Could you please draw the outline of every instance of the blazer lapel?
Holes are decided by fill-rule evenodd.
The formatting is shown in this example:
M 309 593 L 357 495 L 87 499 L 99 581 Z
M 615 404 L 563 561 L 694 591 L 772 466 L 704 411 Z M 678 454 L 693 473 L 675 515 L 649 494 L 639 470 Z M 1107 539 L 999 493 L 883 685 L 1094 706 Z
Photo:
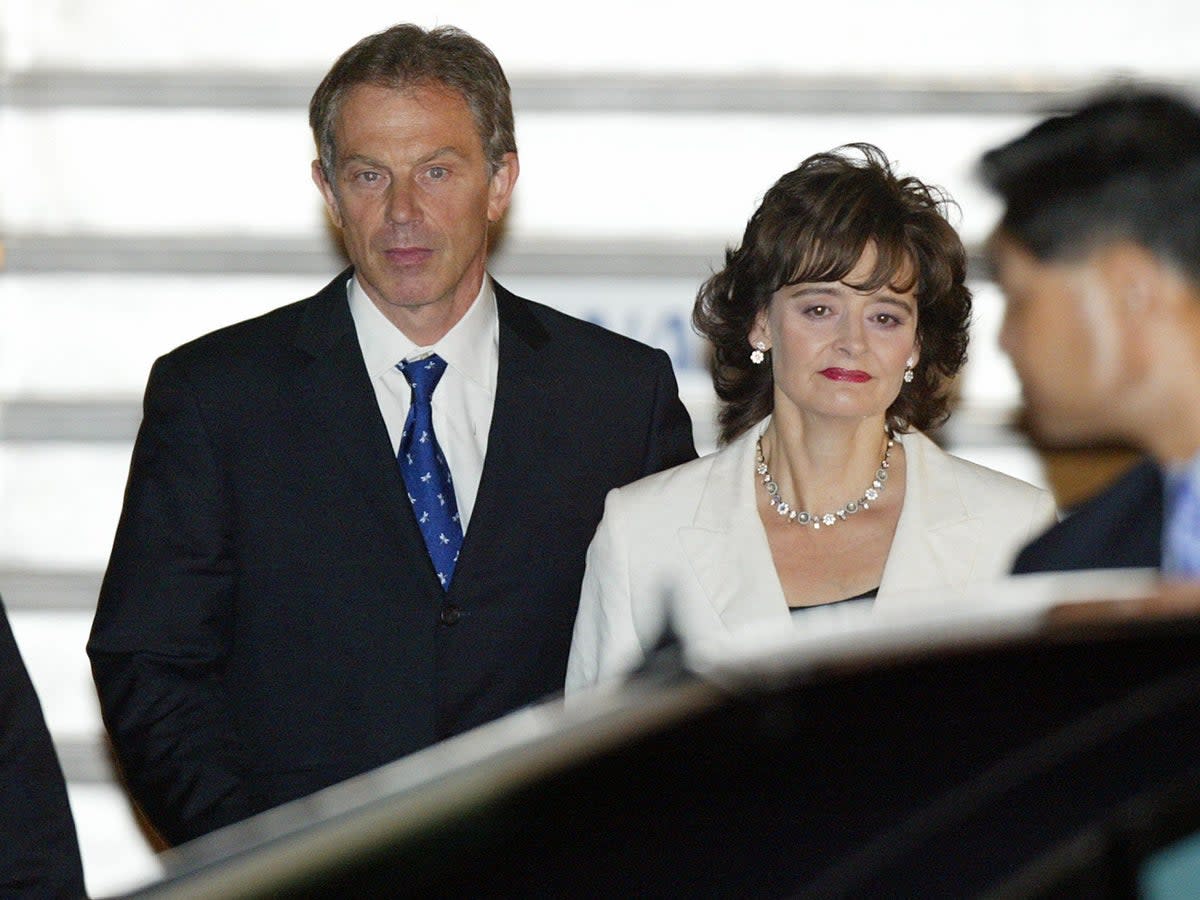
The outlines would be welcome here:
M 508 564 L 496 554 L 496 546 L 503 546 L 505 559 L 527 560 L 536 556 L 523 546 L 529 535 L 523 529 L 506 529 L 500 524 L 512 519 L 515 506 L 532 481 L 553 464 L 558 431 L 562 426 L 542 383 L 543 374 L 537 353 L 550 337 L 521 300 L 493 281 L 499 322 L 499 360 L 491 430 L 472 519 L 465 536 L 451 592 L 481 580 L 488 582 L 487 566 Z
M 329 446 L 341 457 L 354 487 L 346 495 L 361 497 L 381 517 L 387 534 L 398 534 L 404 546 L 425 548 L 391 448 L 390 440 L 362 357 L 346 296 L 345 283 L 352 273 L 347 269 L 309 302 L 295 341 L 297 347 L 311 358 L 308 365 L 296 369 L 293 394 L 298 404 L 323 429 Z M 441 593 L 431 564 L 427 568 L 432 587 Z
M 951 590 L 966 588 L 976 560 L 968 549 L 975 544 L 971 538 L 976 526 L 952 466 L 948 464 L 945 453 L 920 432 L 900 436 L 906 459 L 906 482 L 904 503 L 882 577 L 876 608 L 884 611 L 902 599 L 898 595 L 918 590 L 922 595 L 935 596 L 939 585 Z
M 691 525 L 678 530 L 680 544 L 707 600 L 724 625 L 730 630 L 774 620 L 782 624 L 791 622 L 786 603 L 755 503 L 754 450 L 760 424 L 714 455 Z

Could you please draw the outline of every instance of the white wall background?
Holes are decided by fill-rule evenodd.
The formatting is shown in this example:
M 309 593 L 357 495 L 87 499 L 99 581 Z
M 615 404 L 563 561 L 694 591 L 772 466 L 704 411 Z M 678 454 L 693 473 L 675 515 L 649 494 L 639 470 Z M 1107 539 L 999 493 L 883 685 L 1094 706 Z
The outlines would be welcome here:
M 333 274 L 323 210 L 307 173 L 313 152 L 303 104 L 330 62 L 356 39 L 398 21 L 461 25 L 494 48 L 515 87 L 522 174 L 497 270 L 514 289 L 669 349 L 703 444 L 710 443 L 712 403 L 699 346 L 685 324 L 695 288 L 775 178 L 808 154 L 849 141 L 877 142 L 906 171 L 945 187 L 960 201 L 963 238 L 974 247 L 990 229 L 997 208 L 971 179 L 978 153 L 1033 123 L 1038 113 L 1114 77 L 1146 78 L 1196 90 L 1200 8 L 1191 0 L 1148 0 L 1116 6 L 1076 0 L 974 4 L 958 0 L 862 1 L 853 4 L 653 2 L 344 2 L 309 6 L 266 0 L 0 0 L 0 236 L 6 253 L 0 273 L 0 586 L 65 763 L 91 892 L 108 894 L 152 878 L 158 868 L 108 770 L 83 647 L 119 504 L 142 384 L 152 359 L 191 336 L 314 292 Z M 1037 480 L 1041 472 L 1013 436 L 995 428 L 1017 403 L 1012 374 L 993 346 L 1001 299 L 978 271 L 976 332 L 963 390 L 961 452 Z

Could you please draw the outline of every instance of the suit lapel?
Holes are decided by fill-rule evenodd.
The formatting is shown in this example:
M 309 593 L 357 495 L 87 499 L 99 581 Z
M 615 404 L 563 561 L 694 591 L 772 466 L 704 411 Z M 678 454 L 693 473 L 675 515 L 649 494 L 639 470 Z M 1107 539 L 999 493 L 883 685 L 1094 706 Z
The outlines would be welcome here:
M 351 484 L 350 496 L 358 496 L 381 518 L 385 534 L 397 534 L 404 547 L 425 548 L 391 449 L 390 440 L 362 356 L 346 296 L 345 283 L 352 273 L 347 269 L 309 302 L 296 337 L 296 347 L 309 356 L 309 364 L 296 370 L 294 396 L 302 409 L 325 432 L 326 440 L 345 465 Z M 441 593 L 431 563 L 427 567 L 431 588 Z M 428 561 L 426 552 L 419 555 Z
M 709 469 L 692 524 L 678 529 L 679 540 L 707 600 L 724 625 L 731 630 L 776 619 L 781 625 L 790 621 L 786 603 L 755 503 L 754 447 L 761 427 L 756 427 L 716 454 Z
M 450 592 L 478 583 L 488 583 L 487 567 L 505 564 L 496 551 L 500 545 L 507 560 L 526 560 L 533 558 L 523 546 L 529 535 L 525 529 L 504 528 L 503 523 L 512 520 L 531 484 L 556 468 L 556 437 L 562 425 L 544 387 L 544 372 L 537 353 L 550 338 L 544 327 L 536 320 L 524 302 L 493 281 L 499 322 L 499 359 L 492 423 L 474 511 L 466 534 Z
M 935 444 L 918 431 L 900 436 L 906 456 L 906 479 L 904 503 L 883 574 L 876 609 L 890 607 L 893 596 L 916 590 L 928 594 L 939 586 L 962 589 L 969 583 L 975 563 L 973 534 L 977 527 L 959 483 L 955 468 Z

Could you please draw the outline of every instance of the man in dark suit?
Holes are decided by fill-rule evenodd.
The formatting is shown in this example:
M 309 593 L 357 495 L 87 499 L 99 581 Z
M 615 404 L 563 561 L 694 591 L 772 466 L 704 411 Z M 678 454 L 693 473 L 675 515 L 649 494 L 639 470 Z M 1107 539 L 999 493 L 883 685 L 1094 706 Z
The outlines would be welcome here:
M 63 777 L 37 697 L 22 660 L 2 605 L 0 605 L 0 897 L 27 898 L 76 898 L 84 896 L 84 884 L 78 844 Z
M 690 423 L 665 354 L 513 295 L 485 275 L 488 230 L 507 207 L 519 171 L 507 80 L 488 48 L 456 29 L 405 26 L 365 38 L 341 57 L 314 94 L 309 114 L 320 153 L 312 172 L 354 265 L 311 298 L 195 340 L 158 360 L 150 376 L 125 502 L 89 645 L 104 716 L 132 795 L 169 842 L 180 842 L 405 755 L 551 694 L 562 684 L 587 548 L 609 489 L 694 457 Z
M 1148 458 L 1021 551 L 1013 567 L 1016 573 L 1095 568 L 1153 567 L 1173 578 L 1200 578 L 1200 301 L 1200 112 L 1180 98 L 1146 89 L 1127 89 L 1100 96 L 1071 114 L 1048 119 L 1023 136 L 983 156 L 982 177 L 1007 205 L 990 243 L 997 276 L 1008 302 L 1000 343 L 1015 363 L 1033 426 L 1050 442 L 1122 441 L 1147 452 Z

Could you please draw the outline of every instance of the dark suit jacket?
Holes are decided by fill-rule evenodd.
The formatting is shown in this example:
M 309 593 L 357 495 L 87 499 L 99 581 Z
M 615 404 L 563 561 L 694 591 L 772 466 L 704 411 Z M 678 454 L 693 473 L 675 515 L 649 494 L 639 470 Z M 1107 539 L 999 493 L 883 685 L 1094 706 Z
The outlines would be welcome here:
M 169 842 L 182 841 L 405 755 L 560 690 L 587 550 L 609 489 L 694 457 L 691 428 L 666 354 L 496 288 L 500 326 L 498 382 L 488 450 L 474 511 L 449 594 L 442 593 L 421 538 L 359 348 L 346 297 L 347 271 L 314 297 L 200 338 L 157 360 L 149 381 L 123 509 L 88 648 L 106 722 L 132 794 Z
M 1158 465 L 1148 460 L 1136 465 L 1107 489 L 1085 502 L 1060 522 L 1030 543 L 1018 554 L 1013 567 L 1014 574 L 1088 569 L 1158 567 L 1161 562 L 1161 541 L 1163 526 L 1163 477 Z
M 21 658 L 4 610 L 0 605 L 0 897 L 27 898 L 79 898 L 85 893 L 79 849 L 61 770 L 42 713 L 40 704 Z

